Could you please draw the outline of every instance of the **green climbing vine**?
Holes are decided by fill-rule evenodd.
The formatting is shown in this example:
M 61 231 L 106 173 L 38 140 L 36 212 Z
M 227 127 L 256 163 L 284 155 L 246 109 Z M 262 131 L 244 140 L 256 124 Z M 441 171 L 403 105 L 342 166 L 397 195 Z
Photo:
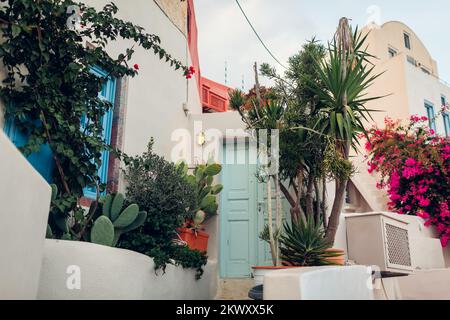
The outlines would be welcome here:
M 136 47 L 141 47 L 152 52 L 162 60 L 188 76 L 192 71 L 162 48 L 160 38 L 156 35 L 148 33 L 141 27 L 129 22 L 117 18 L 118 8 L 114 3 L 107 4 L 100 10 L 69 0 L 0 0 L 0 26 L 3 38 L 0 47 L 0 58 L 6 71 L 0 90 L 0 97 L 6 106 L 5 117 L 15 119 L 15 125 L 29 136 L 28 143 L 20 149 L 26 155 L 36 152 L 45 144 L 50 145 L 55 163 L 54 181 L 60 191 L 58 196 L 52 203 L 51 216 L 58 221 L 63 220 L 70 216 L 73 220 L 69 233 L 61 234 L 57 236 L 68 236 L 75 240 L 80 240 L 88 222 L 77 202 L 82 195 L 84 187 L 96 187 L 100 193 L 106 186 L 99 183 L 98 168 L 101 164 L 101 155 L 103 151 L 111 148 L 102 141 L 102 126 L 101 119 L 112 106 L 109 102 L 98 99 L 98 93 L 103 85 L 109 78 L 133 77 L 138 74 L 139 64 L 130 66 Z M 108 44 L 119 39 L 129 40 L 135 44 L 116 57 L 112 57 L 105 49 Z M 94 65 L 108 72 L 106 76 L 100 77 L 90 71 Z

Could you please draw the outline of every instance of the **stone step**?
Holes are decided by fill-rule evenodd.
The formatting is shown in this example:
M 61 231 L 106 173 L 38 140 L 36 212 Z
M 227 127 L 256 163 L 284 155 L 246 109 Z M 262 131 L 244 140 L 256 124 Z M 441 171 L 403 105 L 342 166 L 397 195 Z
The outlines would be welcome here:
M 220 279 L 219 282 L 216 300 L 250 300 L 248 296 L 249 291 L 254 287 L 254 279 Z

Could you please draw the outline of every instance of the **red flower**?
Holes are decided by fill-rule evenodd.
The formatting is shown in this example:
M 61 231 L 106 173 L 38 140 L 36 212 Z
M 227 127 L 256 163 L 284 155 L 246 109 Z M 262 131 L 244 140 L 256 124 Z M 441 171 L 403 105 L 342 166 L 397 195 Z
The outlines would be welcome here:
M 191 79 L 193 74 L 195 73 L 195 69 L 192 65 L 191 67 L 187 68 L 185 71 L 184 75 L 186 78 L 187 79 Z
M 135 70 L 139 70 L 139 65 L 138 64 L 134 64 L 134 66 L 133 66 Z

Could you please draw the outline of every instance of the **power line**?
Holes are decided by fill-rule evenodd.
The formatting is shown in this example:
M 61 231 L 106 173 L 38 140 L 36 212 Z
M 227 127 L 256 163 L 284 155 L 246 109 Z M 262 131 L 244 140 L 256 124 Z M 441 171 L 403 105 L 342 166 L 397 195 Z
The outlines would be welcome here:
M 238 0 L 235 0 L 240 10 L 244 16 L 250 26 L 258 39 L 266 50 L 275 61 L 284 68 L 286 69 L 286 67 L 277 59 L 264 42 L 254 27 L 243 9 Z

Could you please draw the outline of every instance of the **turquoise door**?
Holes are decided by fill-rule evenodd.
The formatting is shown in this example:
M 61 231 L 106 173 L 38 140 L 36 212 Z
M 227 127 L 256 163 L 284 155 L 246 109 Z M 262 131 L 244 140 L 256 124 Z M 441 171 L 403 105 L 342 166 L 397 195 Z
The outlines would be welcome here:
M 259 239 L 259 234 L 267 223 L 267 188 L 265 183 L 260 183 L 256 177 L 257 165 L 250 161 L 252 154 L 256 154 L 255 146 L 247 141 L 227 141 L 223 147 L 223 160 L 222 181 L 224 189 L 221 195 L 220 226 L 220 274 L 222 278 L 249 278 L 252 273 L 251 267 L 255 265 L 264 266 L 272 266 L 272 261 L 269 245 Z M 282 206 L 284 214 L 283 221 L 286 221 L 288 205 L 282 196 Z M 272 204 L 274 215 L 276 205 L 274 184 L 271 182 L 272 192 Z
M 223 161 L 222 180 L 224 187 L 222 193 L 220 217 L 220 244 L 220 273 L 222 278 L 245 278 L 251 276 L 251 266 L 256 264 L 257 260 L 257 193 L 258 183 L 255 175 L 257 168 L 255 164 L 249 164 L 249 154 L 250 148 L 255 148 L 247 142 L 238 143 L 234 141 L 228 141 L 223 147 Z

